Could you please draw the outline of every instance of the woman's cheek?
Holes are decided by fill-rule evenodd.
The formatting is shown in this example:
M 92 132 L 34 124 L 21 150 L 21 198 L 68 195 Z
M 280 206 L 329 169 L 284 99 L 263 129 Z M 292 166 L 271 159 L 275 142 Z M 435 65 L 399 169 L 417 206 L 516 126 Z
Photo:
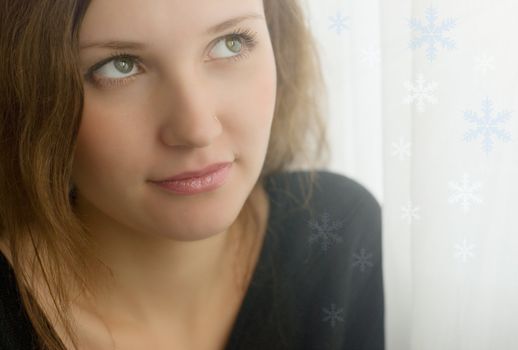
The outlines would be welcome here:
M 97 174 L 109 171 L 110 166 L 114 166 L 118 161 L 124 159 L 124 154 L 129 151 L 131 143 L 125 142 L 122 138 L 129 140 L 133 137 L 125 127 L 126 123 L 121 123 L 121 117 L 126 112 L 117 110 L 93 99 L 85 99 L 83 114 L 78 136 L 75 157 L 76 166 L 86 172 L 93 171 Z

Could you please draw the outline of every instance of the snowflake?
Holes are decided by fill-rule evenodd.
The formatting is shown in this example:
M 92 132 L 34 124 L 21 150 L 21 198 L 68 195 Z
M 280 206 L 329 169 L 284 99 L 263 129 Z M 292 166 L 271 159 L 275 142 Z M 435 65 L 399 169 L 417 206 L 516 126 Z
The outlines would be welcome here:
M 449 186 L 455 193 L 449 197 L 448 201 L 450 204 L 460 202 L 464 212 L 468 212 L 470 208 L 471 202 L 482 203 L 483 201 L 476 192 L 483 184 L 479 182 L 472 182 L 468 181 L 469 175 L 465 172 L 461 183 L 449 182 Z
M 421 218 L 420 217 L 417 212 L 420 210 L 419 207 L 413 207 L 413 205 L 411 201 L 409 201 L 407 205 L 402 207 L 401 206 L 402 214 L 401 219 L 406 219 L 408 224 L 410 224 L 414 218 L 415 219 L 417 220 Z
M 503 111 L 497 114 L 493 119 L 492 115 L 493 109 L 492 102 L 486 97 L 482 103 L 482 107 L 483 115 L 480 117 L 472 111 L 468 111 L 464 112 L 464 118 L 468 121 L 477 124 L 475 128 L 465 133 L 464 140 L 466 141 L 470 141 L 476 138 L 480 135 L 483 135 L 483 148 L 487 155 L 491 151 L 493 144 L 492 135 L 494 135 L 506 142 L 511 140 L 510 133 L 505 130 L 498 128 L 497 125 L 506 121 L 510 118 L 511 111 Z
M 333 16 L 330 16 L 329 19 L 331 22 L 331 26 L 329 27 L 330 31 L 332 29 L 336 29 L 337 34 L 340 35 L 342 30 L 350 29 L 346 23 L 346 22 L 351 17 L 343 17 L 340 11 L 336 11 L 338 12 Z
M 352 266 L 354 267 L 358 265 L 360 266 L 360 271 L 363 272 L 365 271 L 365 266 L 373 267 L 373 263 L 370 260 L 373 254 L 372 253 L 366 254 L 366 252 L 364 248 L 360 249 L 360 254 L 354 253 L 356 254 L 353 254 L 354 261 Z
M 456 244 L 455 247 L 456 253 L 455 251 L 454 257 L 459 258 L 465 263 L 468 258 L 468 257 L 472 257 L 475 255 L 472 251 L 474 245 L 468 245 L 466 241 L 466 239 L 465 238 L 461 244 Z
M 410 151 L 411 144 L 403 139 L 401 137 L 398 143 L 394 142 L 392 144 L 392 156 L 396 156 L 402 161 L 411 156 L 411 149 Z
M 480 72 L 484 75 L 490 70 L 495 70 L 494 60 L 494 56 L 483 55 L 479 55 L 474 58 L 474 70 Z
M 367 48 L 362 50 L 361 53 L 361 57 L 362 61 L 367 63 L 371 66 L 375 66 L 376 64 L 380 63 L 381 60 L 380 55 L 381 55 L 379 47 L 375 46 L 376 45 L 372 45 Z
M 437 98 L 432 95 L 438 84 L 434 82 L 427 83 L 423 76 L 423 74 L 419 74 L 415 85 L 413 85 L 408 81 L 404 84 L 409 93 L 404 99 L 403 103 L 407 104 L 411 104 L 415 100 L 419 112 L 425 112 L 425 101 L 433 104 L 437 103 Z
M 335 304 L 331 304 L 331 306 L 330 310 L 323 308 L 322 311 L 328 315 L 321 320 L 326 323 L 329 319 L 331 322 L 331 324 L 333 328 L 335 327 L 336 323 L 336 321 L 344 322 L 344 320 L 342 316 L 339 315 L 344 312 L 343 308 L 336 310 L 336 306 Z
M 311 228 L 317 232 L 310 236 L 308 241 L 311 245 L 315 241 L 320 239 L 322 240 L 321 247 L 323 251 L 327 251 L 332 241 L 338 242 L 342 242 L 344 240 L 338 235 L 333 233 L 336 229 L 341 228 L 343 223 L 341 221 L 330 224 L 330 214 L 326 212 L 320 216 L 323 225 L 320 225 L 316 222 L 308 222 Z
M 409 47 L 412 49 L 420 48 L 423 44 L 427 44 L 427 56 L 431 62 L 436 58 L 437 52 L 436 42 L 437 43 L 441 44 L 443 48 L 451 49 L 455 48 L 455 42 L 449 38 L 445 36 L 445 33 L 452 29 L 456 24 L 456 20 L 451 18 L 443 20 L 440 24 L 436 23 L 437 18 L 437 10 L 430 6 L 426 11 L 426 16 L 427 22 L 423 23 L 415 18 L 409 20 L 409 24 L 412 30 L 415 30 L 419 32 L 420 36 L 412 39 Z

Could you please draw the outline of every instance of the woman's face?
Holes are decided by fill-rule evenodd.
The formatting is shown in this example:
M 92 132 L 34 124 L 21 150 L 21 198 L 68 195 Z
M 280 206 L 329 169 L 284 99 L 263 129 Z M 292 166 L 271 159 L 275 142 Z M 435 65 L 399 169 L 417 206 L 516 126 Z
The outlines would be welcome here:
M 149 234 L 183 240 L 198 240 L 227 230 L 236 218 L 259 177 L 264 162 L 269 139 L 276 97 L 276 71 L 274 55 L 265 18 L 262 0 L 111 0 L 92 0 L 80 29 L 80 62 L 84 73 L 85 101 L 75 156 L 72 179 L 78 190 L 77 212 L 95 228 Z M 167 191 L 150 182 L 223 161 L 234 162 L 224 185 L 212 191 L 184 196 Z M 117 49 L 101 46 L 107 42 L 135 42 L 130 47 Z M 249 16 L 224 28 L 216 28 L 218 24 L 243 16 Z M 127 57 L 109 60 L 111 56 L 122 53 Z

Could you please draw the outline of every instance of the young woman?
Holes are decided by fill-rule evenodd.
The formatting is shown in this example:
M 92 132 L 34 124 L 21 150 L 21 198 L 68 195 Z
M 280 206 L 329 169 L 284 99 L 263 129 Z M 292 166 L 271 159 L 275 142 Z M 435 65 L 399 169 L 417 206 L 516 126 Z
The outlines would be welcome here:
M 324 121 L 325 94 L 316 47 L 298 0 L 149 0 L 0 0 L 0 141 L 3 146 L 0 155 L 0 349 L 202 349 L 382 349 L 384 341 L 381 254 L 381 220 L 379 204 L 364 187 L 347 177 L 322 170 L 293 170 L 297 164 L 314 166 L 328 155 Z M 369 250 L 374 258 L 357 272 L 351 258 L 360 248 Z

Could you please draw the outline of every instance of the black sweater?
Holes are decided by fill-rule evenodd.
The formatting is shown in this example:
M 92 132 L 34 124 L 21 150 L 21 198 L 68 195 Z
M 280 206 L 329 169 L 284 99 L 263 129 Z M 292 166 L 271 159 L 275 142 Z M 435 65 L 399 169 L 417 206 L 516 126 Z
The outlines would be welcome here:
M 357 182 L 345 176 L 320 169 L 308 209 L 300 205 L 304 198 L 301 188 L 307 189 L 307 171 L 293 171 L 274 174 L 266 178 L 265 187 L 269 195 L 270 205 L 268 228 L 256 268 L 226 346 L 224 350 L 292 350 L 384 350 L 384 295 L 383 290 L 381 236 L 381 207 L 369 191 Z M 17 287 L 10 265 L 0 252 L 0 350 L 32 350 L 31 342 L 35 340 L 35 333 L 21 305 Z

